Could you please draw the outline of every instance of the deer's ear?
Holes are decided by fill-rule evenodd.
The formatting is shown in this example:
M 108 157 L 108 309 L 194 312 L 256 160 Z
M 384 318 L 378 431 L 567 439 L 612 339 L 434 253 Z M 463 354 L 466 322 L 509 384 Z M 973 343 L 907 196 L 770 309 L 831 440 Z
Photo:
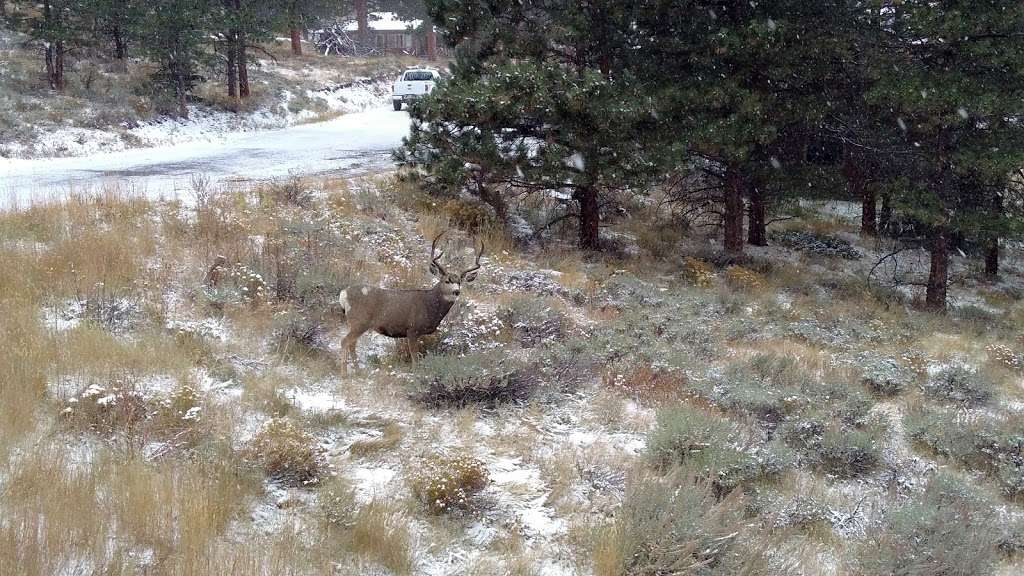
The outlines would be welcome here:
M 477 277 L 477 272 L 473 271 L 474 272 L 470 272 L 464 276 L 463 281 L 463 282 L 470 283 L 474 281 Z

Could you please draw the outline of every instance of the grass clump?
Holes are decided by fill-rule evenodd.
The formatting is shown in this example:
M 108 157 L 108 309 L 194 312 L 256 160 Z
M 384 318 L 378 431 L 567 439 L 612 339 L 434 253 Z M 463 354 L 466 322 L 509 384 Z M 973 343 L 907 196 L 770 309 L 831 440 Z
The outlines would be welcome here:
M 360 508 L 356 514 L 350 530 L 347 546 L 351 552 L 361 557 L 366 558 L 386 568 L 393 574 L 404 575 L 412 572 L 414 562 L 412 553 L 413 543 L 408 520 L 398 507 L 398 503 L 375 500 Z
M 534 370 L 498 351 L 476 352 L 460 357 L 429 355 L 417 364 L 417 388 L 413 395 L 417 400 L 431 407 L 461 407 L 472 404 L 492 406 L 502 403 L 523 401 L 532 395 L 539 385 L 539 380 Z
M 131 438 L 151 418 L 152 411 L 145 397 L 136 391 L 132 382 L 128 380 L 109 384 L 92 383 L 80 393 L 68 399 L 61 413 L 65 420 L 74 428 L 106 436 L 122 434 Z
M 268 423 L 253 440 L 249 448 L 250 458 L 261 466 L 267 476 L 273 480 L 293 485 L 306 485 L 316 483 L 324 471 L 325 465 L 323 454 L 314 437 L 297 426 L 295 422 L 285 418 L 274 418 Z
M 860 476 L 876 470 L 882 461 L 878 430 L 871 428 L 860 429 L 820 420 L 809 419 L 788 423 L 781 434 L 787 444 L 801 452 L 813 467 L 827 474 L 841 478 L 850 478 Z
M 285 311 L 276 316 L 273 322 L 271 340 L 277 353 L 285 357 L 304 356 L 313 355 L 326 349 L 322 326 L 319 318 L 296 311 Z
M 458 455 L 451 457 L 436 455 L 425 460 L 410 480 L 411 489 L 414 495 L 427 509 L 436 514 L 468 508 L 472 502 L 472 498 L 486 487 L 489 481 L 489 476 L 481 461 L 468 455 Z
M 907 431 L 911 439 L 931 452 L 951 459 L 971 470 L 982 472 L 998 484 L 1003 495 L 1014 500 L 1024 500 L 1024 427 L 1018 421 L 993 417 L 981 417 L 970 419 L 959 418 L 953 411 L 920 409 L 907 413 Z
M 992 574 L 1000 558 L 999 543 L 1002 537 L 999 519 L 994 510 L 957 480 L 945 475 L 940 475 L 934 478 L 924 492 L 912 500 L 889 513 L 881 522 L 870 529 L 853 562 L 852 573 L 864 576 L 917 575 Z
M 743 521 L 743 495 L 738 490 L 720 500 L 711 485 L 691 472 L 676 470 L 663 477 L 644 475 L 631 482 L 627 489 L 626 496 L 614 522 L 598 534 L 593 553 L 594 573 L 598 576 L 693 574 L 710 573 L 734 551 Z
M 318 492 L 318 501 L 319 509 L 323 522 L 331 528 L 349 528 L 354 524 L 356 516 L 355 491 L 350 482 L 342 476 L 337 476 L 323 483 Z
M 923 391 L 926 396 L 941 401 L 958 404 L 968 407 L 975 407 L 988 404 L 993 400 L 995 393 L 994 385 L 983 376 L 962 366 L 955 365 L 944 368 L 934 375 L 924 384 Z

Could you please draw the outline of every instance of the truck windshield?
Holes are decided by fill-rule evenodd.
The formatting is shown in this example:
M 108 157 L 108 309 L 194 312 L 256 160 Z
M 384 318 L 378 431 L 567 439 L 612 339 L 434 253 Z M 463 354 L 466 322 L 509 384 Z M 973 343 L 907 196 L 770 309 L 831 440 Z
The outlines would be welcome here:
M 404 80 L 407 81 L 429 81 L 433 80 L 433 73 L 428 71 L 413 71 L 405 73 Z

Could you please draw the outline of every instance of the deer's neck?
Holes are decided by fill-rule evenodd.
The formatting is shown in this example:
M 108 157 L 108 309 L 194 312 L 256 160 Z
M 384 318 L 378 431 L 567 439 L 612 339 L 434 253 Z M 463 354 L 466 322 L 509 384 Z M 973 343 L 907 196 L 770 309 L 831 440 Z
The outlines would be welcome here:
M 439 281 L 433 288 L 434 297 L 430 299 L 430 307 L 428 313 L 436 326 L 443 320 L 454 304 L 454 300 L 447 300 L 443 292 L 441 283 Z

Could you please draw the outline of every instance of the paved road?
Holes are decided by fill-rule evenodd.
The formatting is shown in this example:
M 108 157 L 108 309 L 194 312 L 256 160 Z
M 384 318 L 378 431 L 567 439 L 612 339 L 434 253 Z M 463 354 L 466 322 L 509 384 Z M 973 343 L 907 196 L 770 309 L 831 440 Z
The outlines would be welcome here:
M 0 204 L 23 204 L 36 200 L 62 196 L 72 191 L 99 191 L 115 185 L 121 189 L 153 196 L 188 198 L 195 178 L 201 177 L 212 183 L 246 180 L 263 180 L 298 175 L 330 173 L 355 174 L 371 172 L 392 166 L 390 152 L 408 132 L 409 118 L 405 112 L 395 112 L 389 106 L 345 115 L 330 121 L 278 130 L 230 135 L 222 142 L 185 143 L 171 146 L 73 158 L 21 160 L 0 160 Z

